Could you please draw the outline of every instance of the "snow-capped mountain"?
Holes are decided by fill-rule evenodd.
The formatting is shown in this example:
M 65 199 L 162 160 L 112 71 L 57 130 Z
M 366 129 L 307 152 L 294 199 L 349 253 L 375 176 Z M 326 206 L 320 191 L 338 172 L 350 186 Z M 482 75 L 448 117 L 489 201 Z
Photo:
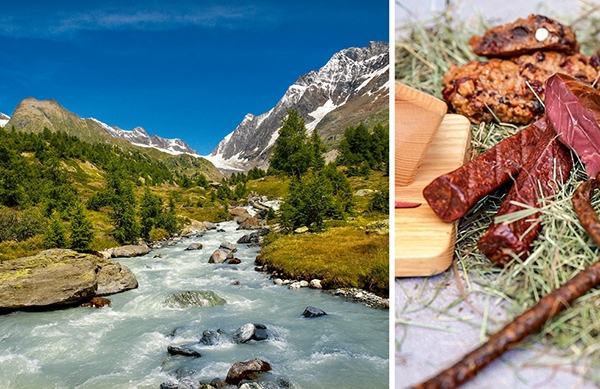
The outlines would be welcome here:
M 11 118 L 7 115 L 3 113 L 0 113 L 0 127 L 4 127 L 8 122 L 10 119 Z
M 277 139 L 281 121 L 289 109 L 297 109 L 305 120 L 308 133 L 316 130 L 327 143 L 335 145 L 346 127 L 360 122 L 370 116 L 389 109 L 389 44 L 384 42 L 371 42 L 368 47 L 345 49 L 335 54 L 321 69 L 302 75 L 286 92 L 274 108 L 260 115 L 247 114 L 235 130 L 223 139 L 207 158 L 220 169 L 248 170 L 256 166 L 264 169 L 268 167 L 271 150 Z
M 188 154 L 194 156 L 199 157 L 199 154 L 183 141 L 180 139 L 167 139 L 154 135 L 149 136 L 145 130 L 141 127 L 137 127 L 130 131 L 121 129 L 115 126 L 110 126 L 94 118 L 90 118 L 103 128 L 108 133 L 112 136 L 118 138 L 125 140 L 135 145 L 145 147 L 151 147 L 170 154 Z

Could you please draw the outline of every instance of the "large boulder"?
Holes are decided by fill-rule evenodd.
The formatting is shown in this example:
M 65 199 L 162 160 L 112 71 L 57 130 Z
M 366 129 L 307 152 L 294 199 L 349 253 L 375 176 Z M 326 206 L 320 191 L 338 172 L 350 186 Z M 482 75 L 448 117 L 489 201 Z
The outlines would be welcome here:
M 145 244 L 140 245 L 128 245 L 110 248 L 102 252 L 106 257 L 110 258 L 114 258 L 127 257 L 125 258 L 141 256 L 148 254 L 152 250 Z
M 249 217 L 244 219 L 243 221 L 239 222 L 238 230 L 250 230 L 259 229 L 264 227 L 264 222 L 255 217 L 251 216 Z
M 27 308 L 40 308 L 62 306 L 76 304 L 90 299 L 95 295 L 98 285 L 96 274 L 95 256 L 90 254 L 81 254 L 71 250 L 59 249 L 53 249 L 41 252 L 34 256 L 2 261 L 0 263 L 0 310 L 11 310 Z
M 165 302 L 167 306 L 174 308 L 201 307 L 210 307 L 227 304 L 225 300 L 211 291 L 186 291 L 179 293 L 170 295 L 166 298 Z
M 127 290 L 138 288 L 138 282 L 133 272 L 126 266 L 114 261 L 95 256 L 92 256 L 91 260 L 97 266 L 97 272 L 96 276 L 98 285 L 96 295 L 100 296 L 123 292 Z
M 238 223 L 246 218 L 251 216 L 247 209 L 242 207 L 234 207 L 236 208 L 231 208 L 229 209 L 229 213 L 234 219 Z
M 79 304 L 88 301 L 94 296 L 112 294 L 138 287 L 136 277 L 129 268 L 114 261 L 91 254 L 78 253 L 72 250 L 62 249 L 50 249 L 39 253 L 34 256 L 4 261 L 0 262 L 0 310 L 10 310 L 32 308 L 49 308 Z
M 204 232 L 208 230 L 207 226 L 203 222 L 195 220 L 191 220 L 191 222 L 182 229 L 181 235 L 187 237 L 192 236 L 196 236 L 200 235 L 201 236 Z
M 271 367 L 268 362 L 258 359 L 248 360 L 250 361 L 240 362 L 236 362 L 229 370 L 225 382 L 229 385 L 238 385 L 242 381 L 248 379 L 254 379 L 257 377 L 255 373 L 271 371 Z
M 270 232 L 270 228 L 261 228 L 257 230 L 245 235 L 238 239 L 237 243 L 240 244 L 257 244 L 261 243 L 261 237 L 265 236 Z

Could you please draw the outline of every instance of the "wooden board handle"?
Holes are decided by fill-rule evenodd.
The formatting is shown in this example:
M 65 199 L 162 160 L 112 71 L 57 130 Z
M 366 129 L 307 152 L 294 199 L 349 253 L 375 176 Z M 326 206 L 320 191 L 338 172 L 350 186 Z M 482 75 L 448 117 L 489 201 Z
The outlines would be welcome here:
M 396 82 L 395 87 L 395 176 L 396 186 L 406 186 L 412 183 L 423 158 L 425 152 L 438 129 L 447 111 L 446 103 L 434 97 L 402 84 Z

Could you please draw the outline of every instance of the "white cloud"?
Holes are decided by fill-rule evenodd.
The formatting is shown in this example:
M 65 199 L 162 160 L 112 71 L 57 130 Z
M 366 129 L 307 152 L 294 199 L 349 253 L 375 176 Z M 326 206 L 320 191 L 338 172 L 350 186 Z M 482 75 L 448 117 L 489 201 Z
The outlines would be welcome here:
M 167 30 L 190 26 L 195 26 L 211 28 L 239 29 L 260 27 L 273 23 L 277 24 L 282 12 L 274 6 L 262 6 L 252 3 L 223 5 L 219 3 L 212 5 L 200 5 L 195 2 L 185 3 L 153 4 L 151 9 L 144 3 L 134 6 L 82 9 L 38 9 L 34 12 L 30 9 L 19 9 L 19 6 L 5 10 L 0 18 L 0 34 L 8 36 L 25 37 L 54 37 L 71 34 L 84 30 L 98 31 L 103 30 Z

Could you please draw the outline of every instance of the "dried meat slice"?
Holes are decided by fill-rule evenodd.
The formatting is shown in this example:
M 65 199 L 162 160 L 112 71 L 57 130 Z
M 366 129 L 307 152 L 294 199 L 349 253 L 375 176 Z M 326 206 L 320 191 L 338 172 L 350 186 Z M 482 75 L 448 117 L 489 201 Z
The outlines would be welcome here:
M 576 152 L 583 163 L 590 178 L 596 177 L 600 171 L 600 92 L 588 85 L 574 78 L 564 74 L 557 74 L 548 79 L 546 102 L 547 117 L 552 124 L 561 141 Z
M 532 14 L 525 19 L 518 19 L 514 22 L 491 28 L 482 36 L 475 36 L 470 39 L 469 44 L 475 54 L 488 57 L 510 57 L 542 50 L 563 52 L 569 54 L 573 54 L 579 52 L 579 46 L 573 29 L 545 16 Z
M 512 178 L 515 178 L 526 163 L 535 152 L 540 142 L 549 142 L 555 135 L 553 130 L 547 126 L 546 119 L 542 118 L 514 135 L 500 142 L 489 150 L 455 170 L 437 178 L 424 188 L 423 196 L 435 213 L 443 220 L 449 222 L 456 220 L 465 215 L 473 205 L 488 194 L 497 189 Z
M 509 191 L 496 215 L 498 216 L 510 214 L 531 207 L 535 208 L 540 206 L 539 201 L 557 193 L 569 176 L 572 168 L 572 159 L 570 151 L 554 136 L 550 141 L 539 142 L 535 155 L 527 162 L 514 184 Z M 496 265 L 505 266 L 516 257 L 524 258 L 528 255 L 530 246 L 539 233 L 541 227 L 539 211 L 533 214 L 509 223 L 502 222 L 498 223 L 493 222 L 478 242 L 478 249 Z

